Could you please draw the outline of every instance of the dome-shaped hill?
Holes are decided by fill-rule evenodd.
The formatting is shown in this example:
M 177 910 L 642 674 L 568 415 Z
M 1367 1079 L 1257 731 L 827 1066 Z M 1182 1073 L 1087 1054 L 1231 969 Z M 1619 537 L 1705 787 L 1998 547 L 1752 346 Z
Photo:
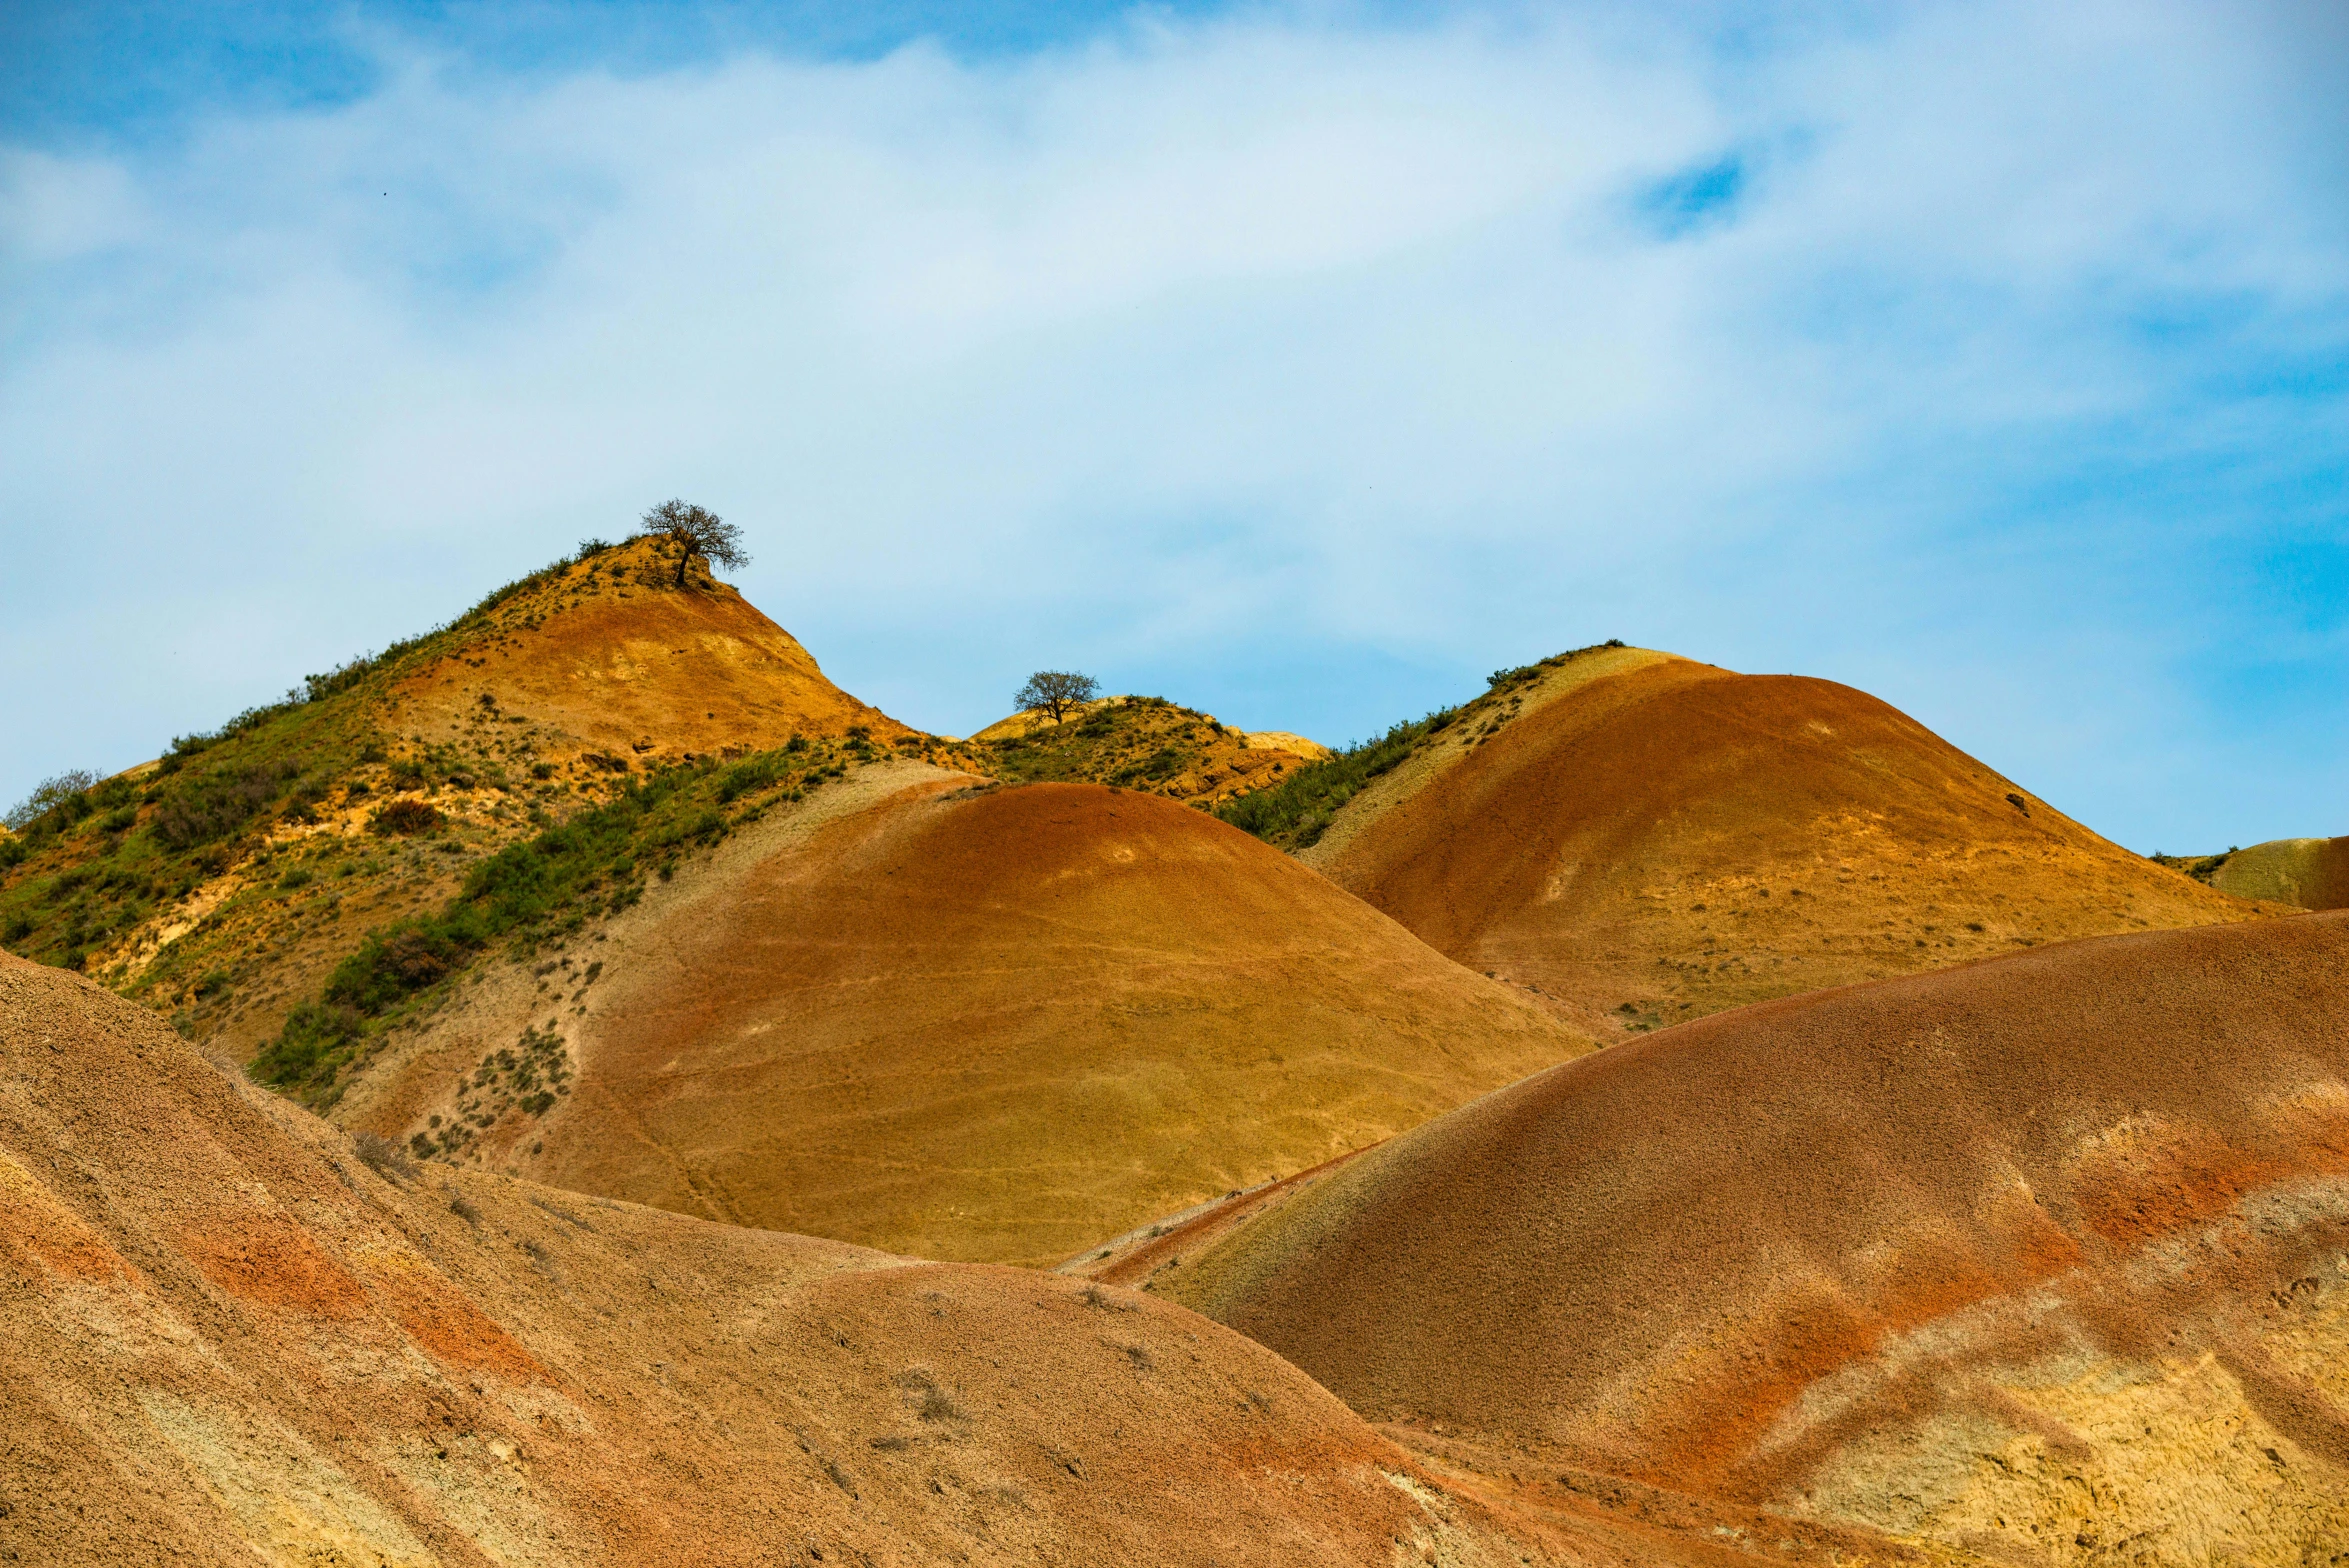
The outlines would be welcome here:
M 792 1564 L 995 1562 L 1294 1565 L 1420 1561 L 1562 1564 L 1583 1560 L 1504 1528 L 1263 1348 L 1171 1306 L 1010 1269 L 914 1263 L 839 1244 L 717 1225 L 473 1172 L 411 1168 L 213 1070 L 162 1021 L 74 976 L 0 956 L 0 1395 L 8 1448 L 0 1473 L 0 1560 L 28 1564 Z
M 2275 840 L 2235 850 L 2223 857 L 2208 878 L 2212 886 L 2231 895 L 2318 910 L 2349 907 L 2349 837 Z
M 1514 1471 L 1580 1469 L 1975 1550 L 1996 1561 L 2322 1563 L 2349 1535 L 2349 916 L 2318 915 L 2094 940 L 1712 1016 L 1542 1073 L 1358 1157 L 1155 1275 L 1152 1286 L 1262 1340 L 1368 1416 L 1462 1439 Z
M 969 777 L 901 762 L 861 770 L 810 805 L 766 818 L 533 975 L 505 967 L 435 1022 L 421 1045 L 379 1064 L 336 1113 L 356 1124 L 564 1185 L 697 1213 L 947 1258 L 1042 1262 L 1167 1210 L 1315 1165 L 1588 1047 L 1531 1000 L 1467 972 L 1293 860 L 1200 812 L 1157 797 L 1087 785 L 980 787 Z M 485 1088 L 502 1052 L 574 1075 L 538 1114 Z
M 884 741 L 911 731 L 835 686 L 796 640 L 696 561 L 679 588 L 675 563 L 648 540 L 637 540 L 570 562 L 489 609 L 477 631 L 436 661 L 399 682 L 386 724 L 401 733 L 436 742 L 511 713 L 570 739 L 579 750 L 658 759 L 778 746 L 795 734 L 841 735 L 858 726 Z
M 2103 840 L 1875 698 L 1832 682 L 1789 676 L 1747 676 L 1645 650 L 1610 648 L 1523 672 L 1539 678 L 1498 689 L 1346 806 L 1302 858 L 1467 966 L 1537 990 L 1582 1025 L 1645 1028 L 1775 996 L 1950 964 L 2068 937 L 2244 918 L 2256 909 Z

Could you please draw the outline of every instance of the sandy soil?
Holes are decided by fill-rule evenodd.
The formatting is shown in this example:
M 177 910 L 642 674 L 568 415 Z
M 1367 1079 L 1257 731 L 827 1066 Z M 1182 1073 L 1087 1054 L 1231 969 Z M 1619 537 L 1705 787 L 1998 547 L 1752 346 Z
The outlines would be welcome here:
M 2093 940 L 1721 1014 L 1587 1057 L 1492 1095 L 1292 1189 L 1191 1220 L 1202 1240 L 1174 1268 L 1141 1253 L 1105 1272 L 1198 1307 L 1282 1352 L 1361 1411 L 1489 1473 L 1559 1473 L 1755 1507 L 1786 1520 L 1866 1525 L 1915 1542 L 2025 1563 L 2331 1564 L 2349 1544 L 2349 915 L 2308 916 Z

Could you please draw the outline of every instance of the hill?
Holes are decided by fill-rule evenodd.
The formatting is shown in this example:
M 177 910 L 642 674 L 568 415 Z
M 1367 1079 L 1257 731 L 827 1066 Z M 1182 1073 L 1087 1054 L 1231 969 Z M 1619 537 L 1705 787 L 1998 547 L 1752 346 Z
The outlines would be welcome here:
M 338 1118 L 442 1156 L 686 1212 L 948 1258 L 1042 1262 L 1157 1213 L 1312 1166 L 1589 1047 L 1535 1003 L 1450 963 L 1383 916 L 1250 837 L 1164 798 L 1088 785 L 998 786 L 928 764 L 905 760 L 858 768 L 810 799 L 745 794 L 719 843 L 631 902 L 503 960 L 434 973 L 409 1026 L 373 1035 L 315 1095 Z M 397 966 L 398 940 L 373 948 L 387 974 Z
M 1281 782 L 1302 766 L 1328 757 L 1328 748 L 1287 732 L 1246 733 L 1227 727 L 1212 716 L 1156 697 L 1116 696 L 1083 704 L 1057 724 L 1040 709 L 1014 714 L 982 730 L 962 747 L 962 765 L 1008 783 L 1085 782 L 1107 784 L 1207 806 L 1218 805 Z
M 1527 1477 L 1525 1495 L 1632 1493 L 1741 1503 L 1780 1520 L 1840 1522 L 2003 1562 L 2330 1562 L 2349 1534 L 2349 914 L 2089 940 L 1720 1014 L 1577 1060 L 1501 1091 L 1304 1182 L 1234 1203 L 1253 1218 L 1207 1215 L 1096 1272 L 1148 1283 L 1275 1348 L 1368 1417 L 1487 1478 Z
M 2312 910 L 2349 908 L 2349 837 L 2275 840 L 2231 851 L 2213 865 L 2206 880 L 2218 890 L 2246 899 L 2265 900 Z
M 1578 1562 L 1538 1530 L 1517 1530 L 1405 1455 L 1272 1353 L 1176 1307 L 1024 1271 L 912 1262 L 834 1243 L 733 1228 L 446 1167 L 415 1170 L 215 1071 L 158 1020 L 82 979 L 0 956 L 0 1443 L 0 1557 L 19 1563 L 568 1564 L 983 1561 L 1268 1564 Z
M 928 741 L 833 686 L 799 645 L 696 562 L 679 589 L 674 560 L 643 539 L 583 551 L 494 593 L 449 625 L 305 681 L 281 703 L 247 712 L 215 732 L 180 737 L 161 759 L 89 787 L 64 790 L 0 848 L 0 942 L 29 958 L 83 972 L 167 1015 L 223 1060 L 241 1060 L 278 1032 L 294 1003 L 314 991 L 368 930 L 441 906 L 498 851 L 621 798 L 655 774 L 800 741 L 830 761 L 929 748 Z
M 1398 730 L 1376 745 L 1225 808 L 1225 816 L 1294 852 L 1461 963 L 1537 993 L 1585 1030 L 1634 1032 L 1775 996 L 1948 965 L 2069 937 L 2242 919 L 2260 910 L 2105 841 L 1877 699 L 1831 682 L 1788 676 L 1745 676 L 1661 653 L 1617 646 L 1583 650 L 1497 676 L 1484 698 Z

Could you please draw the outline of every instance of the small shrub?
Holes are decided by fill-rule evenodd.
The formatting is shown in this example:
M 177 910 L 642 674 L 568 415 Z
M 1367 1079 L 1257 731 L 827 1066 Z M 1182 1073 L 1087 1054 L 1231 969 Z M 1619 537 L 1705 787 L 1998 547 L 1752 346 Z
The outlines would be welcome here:
M 770 787 L 782 777 L 783 765 L 779 755 L 770 753 L 743 761 L 728 769 L 721 779 L 718 790 L 718 800 L 722 803 L 730 803 L 744 794 Z
M 52 826 L 64 827 L 88 815 L 93 808 L 86 795 L 98 782 L 96 775 L 88 770 L 71 770 L 41 781 L 28 796 L 0 817 L 11 830 L 22 831 L 38 819 L 48 819 Z
M 232 764 L 184 778 L 158 806 L 150 831 L 170 850 L 183 850 L 227 838 L 270 805 L 294 770 L 289 762 L 263 760 L 240 766 Z
M 402 1186 L 415 1176 L 415 1167 L 406 1150 L 391 1140 L 371 1131 L 361 1131 L 353 1139 L 354 1152 L 360 1161 L 386 1180 Z
M 389 803 L 375 812 L 370 822 L 371 830 L 379 834 L 410 836 L 431 832 L 442 826 L 446 819 L 439 810 L 426 802 L 411 798 L 402 798 Z
M 278 887 L 290 891 L 307 885 L 314 880 L 315 873 L 306 867 L 297 867 L 288 871 L 279 881 Z
M 267 1086 L 290 1089 L 318 1089 L 327 1087 L 362 1035 L 362 1020 L 355 1009 L 344 1005 L 301 1003 L 290 1012 L 278 1038 L 265 1045 L 248 1066 L 248 1076 Z

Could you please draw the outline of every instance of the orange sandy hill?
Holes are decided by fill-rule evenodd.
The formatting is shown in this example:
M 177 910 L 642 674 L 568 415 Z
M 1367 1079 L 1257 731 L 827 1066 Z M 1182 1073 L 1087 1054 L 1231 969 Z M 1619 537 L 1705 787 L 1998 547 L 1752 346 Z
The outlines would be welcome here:
M 396 686 L 386 726 L 424 741 L 445 742 L 520 715 L 549 735 L 537 752 L 551 755 L 558 737 L 577 751 L 656 761 L 690 755 L 773 748 L 797 734 L 839 736 L 858 726 L 883 742 L 912 731 L 833 685 L 797 640 L 710 573 L 697 556 L 679 588 L 675 560 L 653 540 L 641 538 L 577 560 L 497 605 L 478 634 Z
M 0 958 L 0 1559 L 29 1564 L 666 1564 L 1000 1562 L 1180 1564 L 1598 1563 L 1546 1531 L 1506 1525 L 1370 1429 L 1269 1351 L 1178 1308 L 1018 1270 L 909 1262 L 845 1245 L 716 1225 L 467 1171 L 408 1169 L 212 1069 L 153 1016 L 70 974 Z
M 1464 971 L 1367 906 L 1260 842 L 1171 800 L 1088 785 L 989 786 L 962 774 L 903 760 L 861 768 L 804 803 L 779 806 L 623 912 L 526 968 L 503 963 L 344 1087 L 334 1117 L 441 1155 L 682 1211 L 945 1258 L 1042 1262 L 1153 1215 L 1317 1164 L 1589 1047 L 1524 996 Z
M 1058 723 L 1042 709 L 1026 710 L 991 724 L 966 743 L 969 765 L 1007 782 L 1089 782 L 1110 784 L 1205 806 L 1217 805 L 1281 781 L 1302 765 L 1328 758 L 1329 749 L 1301 736 L 1279 731 L 1248 733 L 1227 727 L 1214 717 L 1152 696 L 1115 696 L 1077 705 Z
M 2147 927 L 2175 927 L 2244 918 L 2259 910 L 2101 839 L 1877 699 L 1831 682 L 1790 676 L 1747 676 L 1653 651 L 1608 647 L 1548 662 L 1501 686 L 1347 804 L 1301 857 L 1467 966 L 1538 991 L 1584 1028 L 1646 1028 L 1789 993 L 1952 964 L 2042 942 Z
M 1744 1503 L 1790 1521 L 1846 1522 L 2005 1563 L 2331 1563 L 2349 1537 L 2349 915 L 2316 916 L 2098 939 L 1716 1015 L 1564 1065 L 1455 1112 L 1289 1191 L 1216 1241 L 1170 1234 L 1105 1277 L 1138 1278 L 1277 1349 L 1361 1412 L 1467 1467 L 1530 1479 L 1526 1495 L 1668 1495 Z

